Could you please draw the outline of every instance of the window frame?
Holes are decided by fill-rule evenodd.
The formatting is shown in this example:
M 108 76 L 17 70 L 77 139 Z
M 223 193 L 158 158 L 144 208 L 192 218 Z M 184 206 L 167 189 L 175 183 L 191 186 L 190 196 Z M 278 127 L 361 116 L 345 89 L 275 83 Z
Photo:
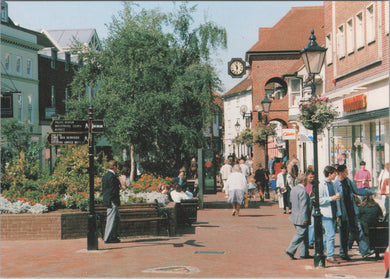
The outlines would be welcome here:
M 23 123 L 25 121 L 23 121 L 24 116 L 23 111 L 23 94 L 19 93 L 18 95 L 17 93 L 17 101 L 18 117 L 18 121 L 19 123 Z
M 15 70 L 17 75 L 22 75 L 22 67 L 23 69 L 22 65 L 23 67 L 22 62 L 22 57 L 20 56 L 16 56 L 16 63 L 15 67 L 16 66 Z
M 291 78 L 289 84 L 289 91 L 290 99 L 289 97 L 290 106 L 291 108 L 295 108 L 299 107 L 300 101 L 302 98 L 302 84 L 301 79 L 297 78 Z M 293 84 L 291 83 L 295 82 L 296 80 L 299 84 L 299 86 L 298 90 L 293 90 Z
M 347 20 L 346 25 L 346 42 L 347 54 L 349 55 L 353 53 L 354 53 L 355 47 L 355 42 L 354 29 L 355 31 L 354 24 L 354 20 L 355 19 L 351 18 Z
M 326 61 L 327 65 L 331 65 L 333 62 L 333 48 L 332 33 L 330 33 L 325 37 L 326 43 L 326 49 L 327 47 L 326 56 Z
M 345 34 L 345 26 L 346 25 L 342 24 L 341 25 L 337 27 L 337 37 L 336 35 L 337 40 L 336 45 L 337 43 L 337 54 L 339 59 L 341 59 L 345 58 L 346 53 Z
M 56 102 L 55 86 L 53 84 L 51 87 L 51 93 L 50 100 L 52 109 L 53 108 L 55 108 Z
M 26 61 L 26 75 L 31 78 L 32 78 L 32 67 L 33 69 L 32 63 L 32 59 L 30 58 L 29 57 Z
M 388 35 L 389 35 L 389 11 L 390 13 L 389 8 L 389 1 L 384 1 L 384 5 L 385 17 L 385 34 Z
M 357 50 L 364 48 L 365 40 L 364 36 L 365 32 L 364 18 L 364 14 L 363 11 L 361 11 L 355 15 L 355 20 L 356 46 Z
M 33 124 L 34 120 L 33 109 L 33 97 L 30 93 L 30 95 L 28 95 L 28 104 L 27 119 L 29 124 Z
M 375 42 L 376 38 L 376 24 L 375 7 L 374 3 L 372 3 L 366 7 L 366 37 L 367 45 L 371 44 L 371 43 Z M 370 12 L 370 10 L 372 7 L 372 12 Z
M 9 53 L 5 53 L 5 58 L 4 56 L 5 64 L 5 69 L 8 74 L 11 70 L 11 54 Z

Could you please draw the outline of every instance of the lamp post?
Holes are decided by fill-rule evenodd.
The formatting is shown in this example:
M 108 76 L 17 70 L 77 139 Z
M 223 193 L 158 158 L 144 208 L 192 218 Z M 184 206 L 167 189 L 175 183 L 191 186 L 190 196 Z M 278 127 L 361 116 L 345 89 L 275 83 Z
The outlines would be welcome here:
M 313 191 L 315 195 L 314 204 L 314 211 L 313 215 L 314 219 L 315 243 L 314 267 L 325 267 L 325 258 L 323 252 L 323 244 L 322 221 L 322 215 L 320 211 L 319 200 L 319 195 L 318 164 L 318 149 L 317 130 L 317 126 L 313 122 L 313 147 L 315 178 L 313 182 Z M 314 35 L 314 30 L 312 30 L 309 39 L 309 43 L 305 49 L 301 50 L 301 55 L 305 66 L 309 76 L 309 78 L 312 74 L 312 84 L 314 85 L 315 81 L 315 74 L 319 74 L 323 65 L 324 60 L 326 51 L 326 48 L 320 47 L 316 42 L 316 38 Z M 313 86 L 313 90 L 312 94 L 315 95 L 315 86 Z
M 235 127 L 237 134 L 237 138 L 239 133 L 240 129 L 240 125 L 241 126 L 239 122 L 238 123 L 238 119 L 235 125 Z M 237 145 L 238 158 L 240 156 L 239 153 L 239 148 Z
M 270 100 L 267 96 L 267 94 L 265 94 L 265 96 L 261 103 L 262 110 L 264 114 L 264 124 L 267 125 L 269 124 L 268 119 L 268 115 L 270 111 L 272 100 Z M 269 161 L 268 154 L 268 135 L 266 135 L 265 148 L 265 167 L 267 170 L 268 166 L 268 159 Z M 265 193 L 265 198 L 268 199 L 269 199 L 269 187 L 267 183 Z

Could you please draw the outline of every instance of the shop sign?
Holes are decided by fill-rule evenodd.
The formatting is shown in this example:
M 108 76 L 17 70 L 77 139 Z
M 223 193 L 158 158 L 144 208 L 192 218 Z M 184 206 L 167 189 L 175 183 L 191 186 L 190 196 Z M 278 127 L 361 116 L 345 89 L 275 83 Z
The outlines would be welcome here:
M 295 140 L 296 138 L 296 130 L 294 129 L 282 129 L 282 139 L 285 140 Z
M 367 98 L 365 94 L 361 94 L 350 98 L 347 98 L 343 100 L 343 108 L 345 112 L 349 112 L 357 110 L 366 108 L 367 106 Z

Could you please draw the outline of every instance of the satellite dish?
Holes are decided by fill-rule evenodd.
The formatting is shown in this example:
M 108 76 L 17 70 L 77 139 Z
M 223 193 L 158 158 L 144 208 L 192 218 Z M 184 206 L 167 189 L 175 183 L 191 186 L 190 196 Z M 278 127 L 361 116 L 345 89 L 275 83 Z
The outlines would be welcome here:
M 249 108 L 245 105 L 242 105 L 240 109 L 241 114 L 246 113 L 248 109 Z

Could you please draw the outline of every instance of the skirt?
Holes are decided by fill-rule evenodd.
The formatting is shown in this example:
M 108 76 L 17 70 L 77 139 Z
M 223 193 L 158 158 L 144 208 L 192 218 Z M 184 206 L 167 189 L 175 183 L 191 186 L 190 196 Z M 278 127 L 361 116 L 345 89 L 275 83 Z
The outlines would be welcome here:
M 229 197 L 227 201 L 227 202 L 232 204 L 234 203 L 243 204 L 244 202 L 244 197 L 245 191 L 240 189 L 229 190 Z

